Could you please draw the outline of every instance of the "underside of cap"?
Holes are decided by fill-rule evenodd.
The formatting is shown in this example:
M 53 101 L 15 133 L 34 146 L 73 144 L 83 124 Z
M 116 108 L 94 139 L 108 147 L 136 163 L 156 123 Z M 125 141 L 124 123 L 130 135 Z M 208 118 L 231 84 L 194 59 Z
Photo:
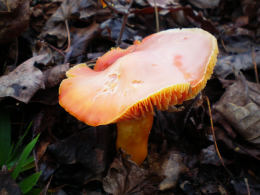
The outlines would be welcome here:
M 62 81 L 59 91 L 59 103 L 64 109 L 77 118 L 89 125 L 94 126 L 103 125 L 116 122 L 127 119 L 138 118 L 144 115 L 148 112 L 153 112 L 154 107 L 161 110 L 165 110 L 171 105 L 181 104 L 184 101 L 192 98 L 198 94 L 205 86 L 213 71 L 217 58 L 218 49 L 216 38 L 204 30 L 198 29 L 173 29 L 151 35 L 144 39 L 141 43 L 135 44 L 127 49 L 113 49 L 97 60 L 94 70 L 91 69 L 84 64 L 78 65 L 69 70 L 66 74 L 68 78 Z

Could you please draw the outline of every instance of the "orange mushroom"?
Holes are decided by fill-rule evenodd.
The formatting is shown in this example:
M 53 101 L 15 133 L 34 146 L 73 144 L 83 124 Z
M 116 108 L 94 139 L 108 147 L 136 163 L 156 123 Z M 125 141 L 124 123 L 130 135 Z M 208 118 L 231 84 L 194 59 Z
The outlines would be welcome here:
M 86 64 L 79 64 L 70 69 L 66 74 L 68 78 L 62 81 L 59 91 L 59 103 L 65 110 L 80 120 L 91 126 L 105 125 L 112 123 L 117 123 L 117 148 L 121 148 L 126 151 L 137 164 L 141 164 L 147 156 L 147 147 L 149 134 L 152 127 L 154 107 L 160 110 L 165 110 L 172 105 L 180 104 L 184 101 L 195 97 L 205 86 L 213 71 L 217 58 L 218 49 L 217 42 L 214 36 L 204 30 L 195 28 L 196 29 L 173 29 L 160 32 L 149 36 L 140 42 L 135 44 L 124 50 L 119 48 L 113 49 L 97 60 L 94 70 L 90 69 Z

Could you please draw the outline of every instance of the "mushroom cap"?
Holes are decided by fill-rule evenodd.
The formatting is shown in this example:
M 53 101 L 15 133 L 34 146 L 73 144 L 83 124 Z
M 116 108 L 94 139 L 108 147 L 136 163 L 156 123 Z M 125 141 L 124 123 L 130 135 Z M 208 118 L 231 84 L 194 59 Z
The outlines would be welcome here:
M 194 28 L 192 29 L 172 29 L 153 34 L 147 37 L 140 43 L 132 45 L 127 50 L 119 49 L 113 49 L 97 60 L 95 70 L 90 69 L 86 64 L 79 64 L 70 69 L 66 74 L 68 78 L 62 81 L 59 91 L 59 103 L 65 110 L 80 120 L 91 126 L 105 125 L 127 119 L 143 117 L 147 112 L 153 112 L 154 107 L 161 110 L 165 110 L 171 105 L 181 104 L 184 101 L 195 97 L 205 86 L 213 71 L 217 58 L 218 49 L 217 42 L 214 36 L 207 32 L 201 29 Z

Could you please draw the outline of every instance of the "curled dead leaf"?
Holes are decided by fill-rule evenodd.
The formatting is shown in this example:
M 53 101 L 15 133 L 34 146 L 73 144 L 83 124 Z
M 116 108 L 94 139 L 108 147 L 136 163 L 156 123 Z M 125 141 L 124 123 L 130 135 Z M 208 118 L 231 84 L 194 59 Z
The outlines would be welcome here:
M 260 103 L 260 85 L 258 84 L 249 82 L 244 80 L 245 81 L 236 81 L 233 85 L 229 86 L 224 94 L 221 98 L 220 101 L 215 104 L 214 108 L 235 128 L 238 133 L 248 141 L 254 144 L 257 144 L 258 148 L 260 145 L 260 107 L 259 109 Z
M 180 153 L 176 151 L 170 151 L 166 156 L 163 161 L 161 167 L 161 173 L 165 178 L 159 185 L 159 189 L 163 191 L 164 190 L 166 190 L 175 187 L 179 178 L 180 174 L 185 172 L 187 169 L 183 162 L 183 159 Z
M 82 21 L 87 20 L 92 16 L 96 14 L 97 3 L 93 0 L 86 1 L 76 0 L 66 0 L 68 1 L 63 1 L 59 8 L 57 10 L 48 20 L 43 28 L 43 30 L 40 36 L 43 37 L 49 36 L 53 36 L 57 39 L 57 43 L 58 47 L 62 47 L 67 40 L 68 33 L 67 32 L 65 23 L 66 19 L 68 21 L 70 18 L 75 17 L 81 20 Z
M 44 81 L 44 76 L 41 70 L 36 67 L 35 64 L 45 58 L 45 55 L 40 55 L 31 58 L 20 65 L 13 71 L 6 75 L 0 77 L 0 98 L 7 97 L 12 97 L 16 99 L 25 103 L 28 103 L 31 98 L 35 93 L 37 91 L 40 89 L 44 89 L 45 88 Z
M 251 102 L 244 106 L 238 106 L 235 104 L 229 103 L 216 107 L 217 110 L 233 125 L 241 136 L 243 136 L 246 140 L 251 142 L 260 146 L 260 110 L 258 106 L 254 103 Z
M 69 69 L 69 64 L 61 64 L 63 65 L 59 65 L 52 67 L 54 68 L 49 69 L 44 72 L 44 81 L 46 88 L 54 87 L 55 86 L 61 82 L 61 81 L 65 76 L 66 71 Z
M 121 152 L 119 156 L 120 157 L 116 158 L 115 158 L 108 171 L 107 176 L 103 178 L 103 187 L 106 192 L 114 195 L 129 194 L 136 194 L 140 195 L 147 194 L 151 194 L 155 191 L 155 187 L 153 186 L 152 179 L 151 175 L 149 175 L 148 171 L 140 167 L 135 163 L 127 158 L 123 158 Z
M 219 58 L 216 65 L 215 70 L 214 70 L 217 75 L 222 78 L 226 78 L 229 74 L 234 73 L 234 71 L 245 70 L 253 69 L 254 67 L 252 57 L 252 51 L 248 51 L 243 53 L 225 56 Z M 256 64 L 260 64 L 260 50 L 257 49 L 255 52 L 255 62 Z

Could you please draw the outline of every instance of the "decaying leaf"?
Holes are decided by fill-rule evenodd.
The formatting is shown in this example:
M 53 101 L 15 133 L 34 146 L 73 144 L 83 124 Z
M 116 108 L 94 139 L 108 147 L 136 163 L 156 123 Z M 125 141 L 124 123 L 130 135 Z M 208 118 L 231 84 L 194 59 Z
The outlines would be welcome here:
M 222 78 L 226 78 L 229 74 L 236 72 L 240 70 L 244 70 L 253 69 L 254 67 L 252 57 L 252 50 L 250 51 L 238 54 L 231 55 L 220 57 L 217 62 L 217 64 L 214 71 L 218 76 Z M 260 64 L 260 50 L 258 49 L 256 49 L 255 54 L 255 62 L 256 64 Z
M 179 4 L 179 0 L 147 0 L 148 2 L 151 6 L 155 6 L 155 2 L 157 7 L 166 8 L 171 5 L 179 5 L 178 2 Z
M 112 38 L 113 40 L 117 40 L 117 39 L 119 36 L 122 25 L 122 20 L 114 18 L 111 19 L 109 19 L 103 22 L 100 27 L 101 27 L 102 31 L 103 29 L 102 35 L 106 37 Z M 127 40 L 134 41 L 134 37 L 137 33 L 136 31 L 128 27 L 125 27 L 123 35 L 121 40 L 123 41 Z
M 30 17 L 30 1 L 28 0 L 16 0 L 10 1 L 12 0 L 8 0 L 4 1 L 0 1 L 0 43 L 4 43 L 12 41 L 15 37 L 19 36 L 28 26 Z
M 19 187 L 13 179 L 12 179 L 10 174 L 6 171 L 1 171 L 0 169 L 0 195 L 21 195 L 22 193 Z
M 73 61 L 77 61 L 77 63 L 83 62 L 82 61 L 83 55 L 85 54 L 86 50 L 87 47 L 90 41 L 94 38 L 97 33 L 99 28 L 99 24 L 98 24 L 94 22 L 94 23 L 84 28 L 71 28 L 71 45 L 65 57 L 65 62 L 69 61 L 71 58 Z
M 248 155 L 258 160 L 260 160 L 260 150 L 255 147 L 243 144 L 243 145 L 240 144 L 235 141 L 234 139 L 230 138 L 231 137 L 227 135 L 226 131 L 220 128 L 215 128 L 216 132 L 216 140 L 219 141 L 223 142 L 226 146 L 237 153 L 245 155 Z
M 239 134 L 252 143 L 256 144 L 260 147 L 260 111 L 259 107 L 260 103 L 260 84 L 253 83 L 246 81 L 236 81 L 235 83 L 228 87 L 225 93 L 220 100 L 215 106 L 215 108 L 226 120 L 230 122 L 232 126 L 236 129 Z
M 70 182 L 75 183 L 73 182 L 77 181 L 81 183 L 86 183 L 91 180 L 100 178 L 106 169 L 108 165 L 112 160 L 114 151 L 115 150 L 114 143 L 114 129 L 109 126 L 101 126 L 97 127 L 91 127 L 84 131 L 80 131 L 65 139 L 57 142 L 48 146 L 47 155 L 53 156 L 55 160 L 61 167 L 57 173 L 61 179 L 65 179 L 68 183 L 72 180 L 74 180 Z M 74 168 L 74 174 L 72 179 L 71 173 L 66 171 L 69 166 L 71 169 L 71 172 Z
M 217 7 L 220 1 L 221 0 L 189 0 L 190 3 L 197 7 L 202 9 L 209 8 L 213 8 Z
M 249 103 L 252 102 L 256 103 L 259 107 L 260 105 L 260 86 L 259 84 L 247 81 L 243 80 L 238 80 L 228 87 L 223 95 L 220 100 L 220 101 L 215 104 L 215 107 L 217 107 L 222 104 L 227 103 L 227 102 L 235 104 L 239 106 L 244 106 Z M 225 83 L 225 80 L 223 80 L 223 83 Z
M 59 84 L 60 82 L 65 76 L 66 71 L 69 69 L 69 64 L 61 64 L 63 65 L 59 65 L 52 67 L 54 68 L 49 69 L 44 72 L 44 81 L 46 88 L 54 87 L 55 86 Z
M 0 98 L 3 97 L 7 97 L 9 96 L 14 98 L 25 103 L 28 103 L 31 98 L 35 93 L 37 90 L 46 88 L 45 87 L 44 82 L 44 76 L 41 70 L 36 67 L 35 64 L 45 58 L 45 55 L 40 55 L 31 58 L 20 65 L 13 71 L 6 75 L 0 77 Z
M 103 178 L 103 187 L 106 192 L 114 195 L 131 194 L 143 195 L 144 194 L 153 194 L 151 193 L 155 191 L 155 188 L 151 182 L 152 177 L 148 175 L 148 171 L 140 167 L 132 161 L 126 158 L 123 158 L 121 152 L 119 158 L 115 158 L 108 171 L 107 176 Z
M 92 16 L 96 14 L 96 8 L 97 4 L 95 1 L 91 0 L 87 1 L 77 0 L 65 0 L 67 1 L 63 1 L 59 8 L 57 10 L 49 19 L 46 23 L 40 36 L 42 37 L 51 36 L 56 36 L 54 37 L 58 40 L 57 43 L 58 47 L 62 47 L 66 41 L 68 33 L 67 32 L 65 23 L 66 19 L 67 21 L 76 17 L 81 20 L 86 20 L 90 18 Z
M 254 103 L 251 102 L 244 106 L 238 106 L 234 104 L 228 102 L 216 108 L 234 127 L 235 127 L 239 134 L 243 136 L 244 138 L 252 143 L 256 144 L 260 144 L 260 110 L 258 106 Z
M 221 163 L 219 157 L 217 155 L 216 150 L 214 145 L 213 144 L 211 145 L 206 148 L 202 149 L 200 157 L 200 162 L 203 164 L 210 164 L 218 166 L 222 164 Z
M 183 172 L 187 171 L 187 167 L 184 165 L 183 160 L 182 154 L 178 151 L 173 149 L 170 149 L 168 153 L 161 158 L 159 158 L 154 162 L 150 165 L 152 170 L 156 171 L 158 175 L 162 178 L 165 178 L 160 182 L 159 186 L 159 190 L 164 191 L 162 190 L 167 190 L 176 186 L 178 180 L 181 173 L 185 173 Z

